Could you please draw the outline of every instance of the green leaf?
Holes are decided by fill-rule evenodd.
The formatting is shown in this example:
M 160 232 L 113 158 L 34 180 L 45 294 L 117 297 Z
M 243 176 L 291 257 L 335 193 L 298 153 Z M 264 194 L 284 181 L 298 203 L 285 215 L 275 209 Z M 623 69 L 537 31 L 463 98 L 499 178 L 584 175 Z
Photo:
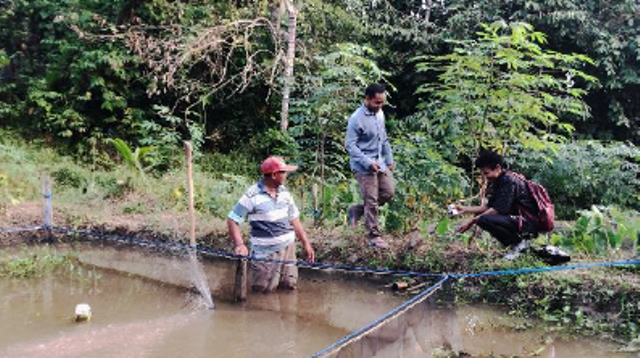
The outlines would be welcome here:
M 443 217 L 438 223 L 437 228 L 436 226 L 436 231 L 438 235 L 443 235 L 447 233 L 449 229 L 449 222 L 450 222 L 448 217 Z

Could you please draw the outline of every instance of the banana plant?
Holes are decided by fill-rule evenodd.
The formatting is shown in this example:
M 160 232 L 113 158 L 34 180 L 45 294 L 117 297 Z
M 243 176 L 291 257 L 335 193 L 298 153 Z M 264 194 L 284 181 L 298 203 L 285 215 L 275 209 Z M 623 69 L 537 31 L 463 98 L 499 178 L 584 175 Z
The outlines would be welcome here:
M 136 147 L 133 151 L 129 145 L 122 139 L 117 138 L 115 139 L 108 139 L 108 142 L 112 144 L 118 153 L 120 154 L 127 166 L 139 172 L 142 177 L 145 178 L 145 172 L 150 169 L 153 165 L 150 165 L 146 167 L 143 166 L 143 162 L 156 152 L 157 147 L 153 146 Z

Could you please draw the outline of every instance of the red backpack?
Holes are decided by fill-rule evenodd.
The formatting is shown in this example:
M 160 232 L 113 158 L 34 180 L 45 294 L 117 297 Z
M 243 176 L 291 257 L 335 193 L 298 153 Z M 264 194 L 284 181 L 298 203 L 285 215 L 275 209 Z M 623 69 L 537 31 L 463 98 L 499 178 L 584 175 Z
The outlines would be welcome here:
M 545 188 L 541 185 L 533 181 L 527 179 L 521 174 L 514 172 L 508 172 L 513 176 L 525 182 L 538 209 L 538 215 L 534 215 L 521 206 L 519 208 L 523 215 L 536 222 L 539 230 L 542 232 L 551 232 L 554 228 L 554 206 Z

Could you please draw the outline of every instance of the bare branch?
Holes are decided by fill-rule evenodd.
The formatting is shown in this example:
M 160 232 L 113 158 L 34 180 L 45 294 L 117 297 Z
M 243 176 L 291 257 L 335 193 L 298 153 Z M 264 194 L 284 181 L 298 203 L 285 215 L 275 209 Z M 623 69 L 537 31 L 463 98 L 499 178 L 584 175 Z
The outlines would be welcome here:
M 75 25 L 71 25 L 71 29 L 81 38 L 93 41 L 123 41 L 130 50 L 146 64 L 152 84 L 147 93 L 151 96 L 173 90 L 180 96 L 174 107 L 174 111 L 181 103 L 187 103 L 187 111 L 198 103 L 219 94 L 226 98 L 242 92 L 259 79 L 264 79 L 267 85 L 273 86 L 280 71 L 282 56 L 280 48 L 280 37 L 271 21 L 263 17 L 252 19 L 241 19 L 215 26 L 202 28 L 173 25 L 154 27 L 138 25 L 134 26 L 112 26 L 103 18 L 93 17 L 102 33 L 96 34 L 84 31 Z

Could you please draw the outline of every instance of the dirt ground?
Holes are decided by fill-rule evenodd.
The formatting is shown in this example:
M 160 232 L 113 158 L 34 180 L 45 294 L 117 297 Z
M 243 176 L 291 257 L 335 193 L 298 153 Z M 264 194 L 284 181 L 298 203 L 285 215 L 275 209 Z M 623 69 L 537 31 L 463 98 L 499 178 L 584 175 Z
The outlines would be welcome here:
M 167 239 L 184 240 L 188 237 L 190 224 L 187 212 L 154 212 L 146 214 L 136 213 L 126 213 L 114 203 L 107 203 L 101 208 L 78 207 L 59 204 L 54 207 L 53 221 L 55 226 L 81 228 L 99 228 L 106 232 L 137 234 L 144 237 L 161 237 Z M 386 250 L 370 248 L 362 227 L 353 228 L 341 227 L 331 229 L 323 228 L 315 228 L 311 225 L 305 225 L 319 260 L 364 264 L 373 260 L 381 265 L 392 262 L 402 262 L 408 255 L 422 256 L 432 249 L 419 231 L 414 231 L 404 235 L 387 235 L 383 238 L 390 244 L 390 248 Z M 8 207 L 0 216 L 0 227 L 20 227 L 40 225 L 44 222 L 44 211 L 42 202 L 24 202 Z M 227 237 L 226 226 L 224 220 L 198 213 L 196 220 L 197 224 L 197 242 L 218 248 L 232 250 L 231 243 Z M 460 243 L 449 245 L 447 252 L 448 261 L 452 263 L 463 263 L 477 254 L 475 249 Z M 31 232 L 19 234 L 0 233 L 0 243 L 6 244 L 39 236 Z M 245 224 L 245 239 L 248 230 Z

